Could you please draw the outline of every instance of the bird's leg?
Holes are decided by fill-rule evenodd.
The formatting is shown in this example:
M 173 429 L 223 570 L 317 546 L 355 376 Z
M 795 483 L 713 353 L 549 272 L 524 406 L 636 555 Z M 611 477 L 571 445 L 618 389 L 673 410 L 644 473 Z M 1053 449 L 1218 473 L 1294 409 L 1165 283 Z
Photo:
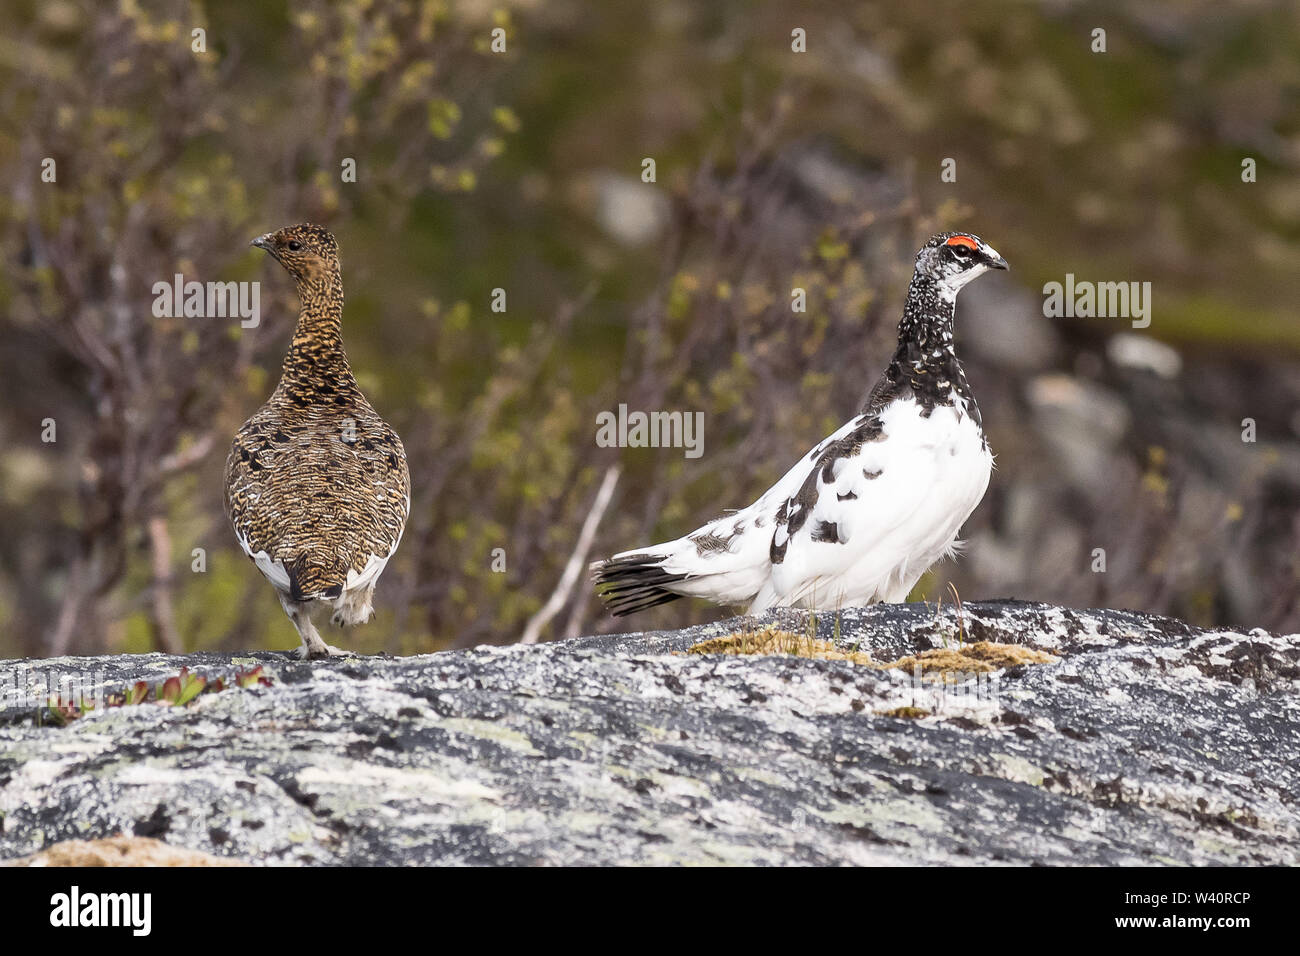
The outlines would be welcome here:
M 373 614 L 372 600 L 375 588 L 373 583 L 367 588 L 360 591 L 345 591 L 335 606 L 335 610 L 330 622 L 337 627 L 352 626 L 365 623 Z
M 293 602 L 287 595 L 279 594 L 282 606 L 298 631 L 302 644 L 295 652 L 299 659 L 310 659 L 334 656 L 352 656 L 351 652 L 329 645 L 322 639 L 311 620 L 308 611 L 308 604 L 304 602 Z

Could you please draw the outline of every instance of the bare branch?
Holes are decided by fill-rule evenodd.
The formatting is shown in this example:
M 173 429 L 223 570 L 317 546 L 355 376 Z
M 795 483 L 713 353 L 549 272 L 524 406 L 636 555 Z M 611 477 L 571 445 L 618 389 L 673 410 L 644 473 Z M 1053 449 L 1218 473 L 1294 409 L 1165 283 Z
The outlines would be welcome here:
M 616 464 L 607 468 L 591 509 L 588 514 L 557 588 L 546 603 L 527 623 L 518 643 L 533 644 L 537 643 L 541 630 L 566 604 L 587 563 L 587 558 L 598 527 L 608 507 L 621 472 L 620 466 Z

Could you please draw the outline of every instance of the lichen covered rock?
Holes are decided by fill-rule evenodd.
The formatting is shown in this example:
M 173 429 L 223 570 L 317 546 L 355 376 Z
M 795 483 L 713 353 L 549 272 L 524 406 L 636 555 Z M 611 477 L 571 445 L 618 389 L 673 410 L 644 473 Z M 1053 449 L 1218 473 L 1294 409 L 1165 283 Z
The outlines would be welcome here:
M 0 860 L 28 856 L 61 841 L 133 836 L 253 863 L 389 864 L 870 863 L 1295 863 L 1300 852 L 1300 637 L 1199 630 L 1169 619 L 1118 611 L 1085 611 L 994 601 L 936 613 L 924 605 L 877 606 L 815 621 L 790 612 L 687 629 L 428 655 L 299 662 L 277 654 L 74 658 L 1 664 L 0 713 Z M 260 662 L 273 686 L 225 689 L 176 708 L 151 703 L 94 710 L 64 726 L 36 726 L 31 700 L 14 700 L 15 686 L 45 685 L 52 675 L 79 675 L 89 690 L 160 681 L 185 667 L 211 678 L 243 670 Z M 847 658 L 685 652 L 704 641 L 775 626 L 844 648 Z M 861 652 L 883 665 L 913 656 L 913 666 L 865 667 Z M 1024 647 L 1024 654 L 976 649 L 981 643 Z M 962 671 L 963 658 L 994 665 Z

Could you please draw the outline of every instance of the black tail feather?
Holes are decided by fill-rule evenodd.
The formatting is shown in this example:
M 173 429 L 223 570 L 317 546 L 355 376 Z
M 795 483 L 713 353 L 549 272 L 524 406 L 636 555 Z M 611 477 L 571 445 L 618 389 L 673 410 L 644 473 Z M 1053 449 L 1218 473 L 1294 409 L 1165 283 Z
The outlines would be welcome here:
M 665 586 L 685 580 L 688 575 L 666 572 L 660 565 L 666 556 L 645 553 L 607 560 L 597 566 L 595 580 L 597 591 L 613 615 L 624 616 L 675 600 L 682 596 Z

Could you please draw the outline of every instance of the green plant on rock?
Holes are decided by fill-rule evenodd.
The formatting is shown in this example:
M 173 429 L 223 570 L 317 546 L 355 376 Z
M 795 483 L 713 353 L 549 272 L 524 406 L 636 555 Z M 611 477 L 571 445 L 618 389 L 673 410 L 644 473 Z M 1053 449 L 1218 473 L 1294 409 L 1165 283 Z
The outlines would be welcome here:
M 152 703 L 163 706 L 186 706 L 206 692 L 215 693 L 230 689 L 246 689 L 258 686 L 272 686 L 272 680 L 265 675 L 263 667 L 259 665 L 254 668 L 236 671 L 229 679 L 221 677 L 211 681 L 200 675 L 190 673 L 188 667 L 182 667 L 179 673 L 168 678 L 153 687 L 146 681 L 137 681 L 123 691 L 105 695 L 104 708 L 108 709 Z M 46 712 L 51 723 L 64 727 L 94 710 L 94 702 L 84 697 L 74 700 L 66 700 L 60 696 L 51 698 L 47 703 Z M 41 722 L 39 714 L 36 722 Z
M 202 692 L 206 686 L 207 681 L 204 677 L 190 674 L 187 667 L 183 667 L 178 675 L 169 678 L 159 687 L 156 703 L 172 706 L 182 706 L 190 702 Z

